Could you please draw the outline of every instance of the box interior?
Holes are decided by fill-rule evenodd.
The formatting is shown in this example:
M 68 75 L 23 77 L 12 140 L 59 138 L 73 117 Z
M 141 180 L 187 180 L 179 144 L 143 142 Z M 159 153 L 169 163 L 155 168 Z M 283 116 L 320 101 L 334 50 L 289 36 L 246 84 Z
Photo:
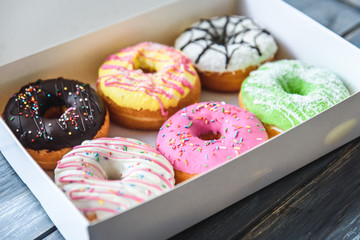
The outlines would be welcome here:
M 341 77 L 351 93 L 351 97 L 312 119 L 257 147 L 245 154 L 207 173 L 177 186 L 171 191 L 125 212 L 103 221 L 89 224 L 51 180 L 52 172 L 48 173 L 50 178 L 40 169 L 0 120 L 0 133 L 10 139 L 7 143 L 1 142 L 0 149 L 23 180 L 35 194 L 53 221 L 66 238 L 89 238 L 100 239 L 106 232 L 109 239 L 116 238 L 121 231 L 123 238 L 147 237 L 150 231 L 153 239 L 168 237 L 188 227 L 204 218 L 237 201 L 360 135 L 359 123 L 360 114 L 355 111 L 350 111 L 360 100 L 360 69 L 357 65 L 360 61 L 360 50 L 310 19 L 280 0 L 246 0 L 240 1 L 230 0 L 218 1 L 196 0 L 171 1 L 160 8 L 113 25 L 50 49 L 0 67 L 1 84 L 0 93 L 0 111 L 2 111 L 11 93 L 18 91 L 26 83 L 60 76 L 79 80 L 94 85 L 97 78 L 97 70 L 107 56 L 122 48 L 144 41 L 151 41 L 172 45 L 177 36 L 188 26 L 199 19 L 214 16 L 237 14 L 249 16 L 272 33 L 280 47 L 276 59 L 290 58 L 298 59 L 330 69 Z M 136 138 L 154 146 L 157 131 L 135 131 L 111 124 L 110 137 L 119 136 Z M 201 101 L 224 101 L 238 106 L 238 94 L 227 94 L 210 92 L 202 90 Z M 328 142 L 324 141 L 337 126 L 345 125 L 352 120 L 351 130 L 339 137 L 335 132 L 336 137 Z M 319 126 L 317 135 L 313 137 L 313 126 Z M 58 203 L 63 210 L 61 215 L 55 207 Z M 15 158 L 29 160 L 24 163 L 18 163 Z M 308 150 L 304 153 L 298 151 L 299 148 Z M 75 234 L 74 225 L 79 230 Z M 165 214 L 162 210 L 170 208 Z M 286 152 L 278 149 L 289 149 Z M 66 215 L 72 216 L 70 221 Z M 140 225 L 143 231 L 138 231 Z M 214 195 L 214 188 L 218 193 Z M 135 221 L 137 226 L 132 226 Z M 42 187 L 38 186 L 41 181 Z

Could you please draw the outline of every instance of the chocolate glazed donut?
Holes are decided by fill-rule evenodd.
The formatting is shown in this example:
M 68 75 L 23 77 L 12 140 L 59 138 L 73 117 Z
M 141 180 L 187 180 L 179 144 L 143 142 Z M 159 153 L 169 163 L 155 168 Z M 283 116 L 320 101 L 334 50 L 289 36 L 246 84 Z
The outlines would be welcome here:
M 21 143 L 42 167 L 48 169 L 53 169 L 61 156 L 57 156 L 52 161 L 51 166 L 48 166 L 48 160 L 43 159 L 35 153 L 42 153 L 46 158 L 50 158 L 48 154 L 66 149 L 65 153 L 73 147 L 82 143 L 82 141 L 107 135 L 109 122 L 105 105 L 100 97 L 89 85 L 73 80 L 69 80 L 61 78 L 42 81 L 42 79 L 22 87 L 20 91 L 12 96 L 6 105 L 3 116 L 7 124 Z

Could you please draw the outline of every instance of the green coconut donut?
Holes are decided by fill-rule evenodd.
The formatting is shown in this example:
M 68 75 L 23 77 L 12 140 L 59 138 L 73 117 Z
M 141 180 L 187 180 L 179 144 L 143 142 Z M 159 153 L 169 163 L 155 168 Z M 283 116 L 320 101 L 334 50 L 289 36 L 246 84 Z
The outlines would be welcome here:
M 349 92 L 341 80 L 336 75 L 325 69 L 313 66 L 297 60 L 282 60 L 262 65 L 258 70 L 252 72 L 247 79 L 243 82 L 239 98 L 240 106 L 255 114 L 263 123 L 269 126 L 274 126 L 278 132 L 282 132 L 291 128 L 325 110 L 350 96 Z

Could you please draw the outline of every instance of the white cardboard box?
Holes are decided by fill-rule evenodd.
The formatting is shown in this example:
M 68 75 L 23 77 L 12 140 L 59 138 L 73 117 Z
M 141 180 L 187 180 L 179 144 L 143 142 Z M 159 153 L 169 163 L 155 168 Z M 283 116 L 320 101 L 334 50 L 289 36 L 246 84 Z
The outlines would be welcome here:
M 123 47 L 132 45 L 142 41 L 153 41 L 171 45 L 184 28 L 200 18 L 234 13 L 251 17 L 273 34 L 279 46 L 280 50 L 276 58 L 289 58 L 298 59 L 327 68 L 342 77 L 352 96 L 335 106 L 279 136 L 274 138 L 233 160 L 209 172 L 177 186 L 172 190 L 154 199 L 113 217 L 100 222 L 90 223 L 85 218 L 56 186 L 53 181 L 34 161 L 13 135 L 1 118 L 0 121 L 0 150 L 24 182 L 29 186 L 61 233 L 68 239 L 144 239 L 159 239 L 169 237 L 232 204 L 314 160 L 360 135 L 360 91 L 360 50 L 280 0 L 174 0 L 154 10 L 133 17 L 50 49 L 0 67 L 1 84 L 0 95 L 0 110 L 4 108 L 10 93 L 18 91 L 22 85 L 35 80 L 61 76 L 91 83 L 96 81 L 98 68 L 106 57 Z M 156 132 L 138 132 L 111 125 L 111 136 L 134 137 L 154 145 Z M 203 91 L 202 100 L 221 100 L 237 105 L 237 94 L 220 94 Z

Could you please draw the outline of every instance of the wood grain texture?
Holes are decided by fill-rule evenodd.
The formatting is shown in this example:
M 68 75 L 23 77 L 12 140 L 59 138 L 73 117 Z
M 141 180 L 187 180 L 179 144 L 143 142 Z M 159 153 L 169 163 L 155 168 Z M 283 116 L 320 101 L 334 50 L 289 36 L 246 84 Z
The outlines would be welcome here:
M 53 226 L 53 224 L 37 200 L 28 188 L 17 175 L 0 152 L 0 213 L 1 211 L 0 220 L 0 239 L 31 239 L 35 238 L 43 232 L 44 232 L 49 228 Z M 33 226 L 31 227 L 25 227 L 27 226 Z
M 283 202 L 274 208 L 271 213 L 264 217 L 247 232 L 244 234 L 238 234 L 244 239 L 279 239 L 283 238 L 292 239 L 298 238 L 323 239 L 347 239 L 360 238 L 360 155 L 360 137 L 352 142 L 321 159 L 326 161 L 328 157 L 338 156 L 323 170 L 318 173 L 307 183 L 301 188 L 295 191 Z
M 338 34 L 342 35 L 349 29 L 353 28 L 356 24 L 360 23 L 360 13 L 359 9 L 357 9 L 337 0 L 284 0 L 291 5 L 298 9 L 318 22 Z
M 359 26 L 355 29 L 347 34 L 345 38 L 349 41 L 356 46 L 359 46 L 360 48 L 360 23 Z
M 53 232 L 48 235 L 44 238 L 42 239 L 45 240 L 64 240 L 64 238 L 58 230 L 57 230 Z
M 353 7 L 358 8 L 360 9 L 360 0 L 340 0 L 340 1 Z
M 309 229 L 312 224 L 312 217 L 309 213 L 316 214 L 320 226 L 321 221 L 327 222 L 329 217 L 321 214 L 323 210 L 321 206 L 325 209 L 327 205 L 336 211 L 333 205 L 338 205 L 346 209 L 353 210 L 348 205 L 353 206 L 353 208 L 360 207 L 354 200 L 360 201 L 360 188 L 352 200 L 338 193 L 341 191 L 343 182 L 342 178 L 347 176 L 349 169 L 342 169 L 343 165 L 350 166 L 357 161 L 359 165 L 360 153 L 360 138 L 343 147 L 332 152 L 295 172 L 242 200 L 207 219 L 176 235 L 171 239 L 242 239 L 262 238 L 265 239 L 298 239 L 298 237 L 306 237 L 308 231 L 315 235 L 316 231 L 303 228 L 303 225 L 309 224 Z M 339 233 L 347 234 L 353 229 L 348 229 L 347 221 L 354 219 L 354 214 L 360 218 L 360 209 L 357 209 L 352 216 L 346 211 L 346 217 L 340 218 L 334 215 L 332 219 L 339 222 L 339 226 L 342 225 L 342 229 L 336 228 Z M 355 185 L 360 183 L 360 169 L 350 177 L 359 178 L 358 182 L 351 178 L 346 181 L 353 181 Z M 323 234 L 324 228 L 317 226 L 318 235 Z M 337 175 L 331 174 L 334 170 L 334 168 L 338 170 Z M 343 199 L 347 203 L 345 207 L 342 203 Z M 295 223 L 290 223 L 292 218 Z M 335 227 L 333 224 L 330 229 Z M 326 184 L 324 186 L 319 183 Z

